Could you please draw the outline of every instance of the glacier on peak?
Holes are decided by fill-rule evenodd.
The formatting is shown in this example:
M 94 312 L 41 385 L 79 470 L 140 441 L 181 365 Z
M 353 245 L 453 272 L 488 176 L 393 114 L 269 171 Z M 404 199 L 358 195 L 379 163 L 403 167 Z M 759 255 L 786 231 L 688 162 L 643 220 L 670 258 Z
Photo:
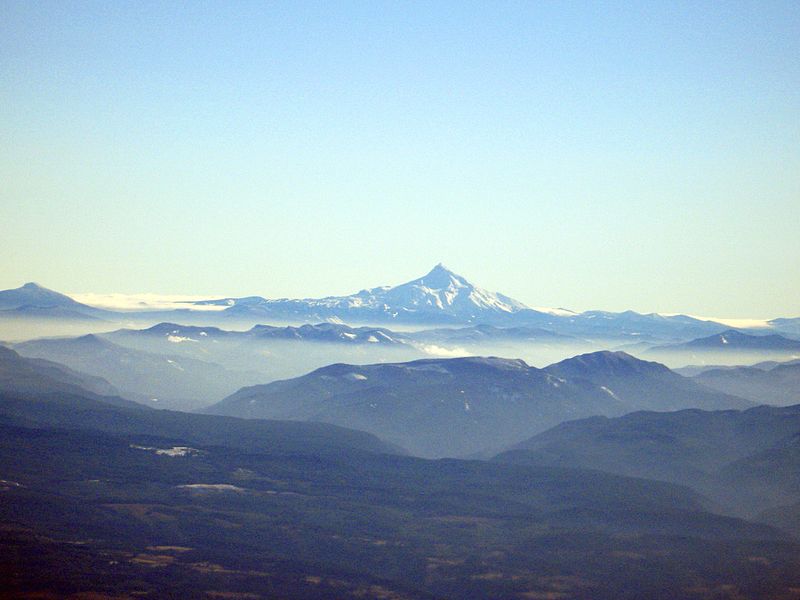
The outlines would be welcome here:
M 440 263 L 424 276 L 396 286 L 382 286 L 364 289 L 352 295 L 317 298 L 268 300 L 256 297 L 234 299 L 234 304 L 226 309 L 232 314 L 253 315 L 257 313 L 268 315 L 312 317 L 319 320 L 366 320 L 370 319 L 465 323 L 507 316 L 521 311 L 530 310 L 526 305 L 509 297 L 477 287 Z M 208 302 L 229 303 L 231 298 Z

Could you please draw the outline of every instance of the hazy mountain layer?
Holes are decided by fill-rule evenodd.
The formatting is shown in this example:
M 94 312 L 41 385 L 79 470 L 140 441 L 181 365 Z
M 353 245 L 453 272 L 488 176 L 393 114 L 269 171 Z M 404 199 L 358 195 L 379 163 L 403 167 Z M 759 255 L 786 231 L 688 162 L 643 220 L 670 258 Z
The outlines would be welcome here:
M 574 381 L 588 381 L 622 401 L 632 410 L 646 410 L 669 411 L 691 408 L 700 408 L 708 410 L 734 408 L 748 408 L 754 403 L 726 393 L 715 393 L 676 373 L 659 363 L 640 360 L 623 352 L 602 351 L 574 357 L 546 367 L 548 373 Z
M 206 405 L 225 396 L 243 385 L 259 381 L 259 375 L 240 371 L 232 371 L 214 363 L 173 355 L 159 355 L 123 347 L 96 335 L 87 335 L 77 338 L 35 340 L 14 345 L 14 349 L 25 356 L 55 361 L 80 371 L 106 379 L 126 397 L 157 407 L 190 409 Z
M 0 346 L 0 392 L 24 398 L 37 397 L 44 395 L 80 395 L 93 400 L 130 408 L 140 408 L 137 404 L 120 398 L 116 389 L 103 379 L 77 372 L 63 365 L 46 360 L 23 357 L 13 350 Z
M 0 316 L 8 318 L 29 318 L 77 319 L 82 320 L 101 318 L 107 313 L 102 310 L 80 303 L 65 295 L 48 289 L 31 282 L 15 289 L 0 291 Z
M 138 404 L 111 397 L 100 396 L 79 388 L 43 389 L 32 393 L 29 389 L 10 390 L 7 384 L 0 392 L 0 422 L 25 427 L 71 429 L 139 436 L 143 439 L 149 436 L 158 436 L 180 444 L 222 445 L 247 451 L 276 451 L 296 453 L 319 452 L 339 452 L 345 449 L 373 452 L 406 453 L 402 449 L 382 441 L 370 434 L 329 424 L 281 421 L 251 420 L 195 414 L 166 410 L 148 410 Z
M 354 362 L 398 361 L 424 357 L 425 353 L 403 334 L 386 329 L 371 327 L 351 327 L 342 324 L 322 323 L 311 325 L 279 327 L 259 325 L 245 331 L 229 331 L 213 327 L 187 326 L 170 323 L 161 323 L 145 330 L 123 329 L 100 336 L 122 346 L 151 353 L 182 356 L 222 365 L 229 369 L 254 371 L 259 374 L 255 382 L 264 382 L 296 376 L 329 364 L 346 360 Z
M 373 324 L 394 323 L 424 327 L 435 325 L 488 325 L 546 330 L 555 334 L 600 340 L 639 341 L 650 344 L 685 341 L 696 337 L 722 333 L 728 328 L 721 324 L 684 315 L 641 314 L 631 311 L 616 313 L 604 311 L 588 311 L 580 314 L 564 309 L 533 309 L 505 295 L 483 289 L 440 264 L 424 276 L 396 286 L 384 286 L 366 289 L 351 295 L 301 299 L 268 299 L 258 296 L 180 302 L 183 307 L 170 310 L 116 312 L 90 307 L 34 284 L 27 284 L 21 288 L 0 292 L 0 316 L 8 320 L 31 318 L 58 320 L 65 323 L 95 318 L 121 323 L 152 323 L 166 321 L 197 325 L 256 324 L 269 322 L 316 323 L 323 321 Z M 769 323 L 778 331 L 792 326 L 793 319 L 777 319 Z
M 746 398 L 758 403 L 785 406 L 800 403 L 800 364 L 796 363 L 792 364 L 776 364 L 767 370 L 756 367 L 736 367 L 725 369 L 713 369 L 707 370 L 695 376 L 694 380 L 716 390 Z
M 644 354 L 657 360 L 678 361 L 685 365 L 690 364 L 738 365 L 749 364 L 770 359 L 782 361 L 800 357 L 800 341 L 790 339 L 777 334 L 766 334 L 758 335 L 745 333 L 735 330 L 727 330 L 721 333 L 676 344 L 660 345 L 647 350 Z
M 639 339 L 688 339 L 694 336 L 722 331 L 726 328 L 719 324 L 682 315 L 675 316 L 645 315 L 630 311 L 619 313 L 592 311 L 579 314 L 564 309 L 548 310 L 535 310 L 505 295 L 484 290 L 440 264 L 424 276 L 400 285 L 367 289 L 352 295 L 317 299 L 293 299 L 269 300 L 259 297 L 227 298 L 200 303 L 227 307 L 221 312 L 228 318 L 301 321 L 340 320 L 348 322 L 382 323 L 387 322 L 410 323 L 420 325 L 443 324 L 486 324 L 510 327 L 523 326 L 545 329 L 563 335 L 603 337 L 623 337 L 635 336 Z
M 421 456 L 464 456 L 506 446 L 563 421 L 597 414 L 616 415 L 664 403 L 663 410 L 700 406 L 713 408 L 751 406 L 748 401 L 705 388 L 670 372 L 663 366 L 640 361 L 623 353 L 599 353 L 574 360 L 592 364 L 576 376 L 559 374 L 571 367 L 567 362 L 543 370 L 528 366 L 523 361 L 494 358 L 431 359 L 404 363 L 365 365 L 334 364 L 298 378 L 243 389 L 208 409 L 210 413 L 252 418 L 316 420 L 340 424 L 372 432 Z
M 608 472 L 668 481 L 691 486 L 731 510 L 752 515 L 793 498 L 800 500 L 800 481 L 797 476 L 799 460 L 800 405 L 782 408 L 762 406 L 742 411 L 713 411 L 687 410 L 669 413 L 637 412 L 617 418 L 596 417 L 564 423 L 515 446 L 513 450 L 499 456 L 498 460 L 530 464 L 597 469 Z

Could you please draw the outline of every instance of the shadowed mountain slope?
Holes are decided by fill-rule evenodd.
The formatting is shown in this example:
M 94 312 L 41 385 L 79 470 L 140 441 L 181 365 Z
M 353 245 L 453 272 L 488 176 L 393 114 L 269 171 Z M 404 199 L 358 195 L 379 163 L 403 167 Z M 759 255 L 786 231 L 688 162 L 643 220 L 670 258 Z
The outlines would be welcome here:
M 574 381 L 589 381 L 635 410 L 673 411 L 688 408 L 700 408 L 708 410 L 752 407 L 753 402 L 728 394 L 710 390 L 672 371 L 660 363 L 643 361 L 623 352 L 600 351 L 571 358 L 544 368 L 548 373 Z
M 701 384 L 728 394 L 734 394 L 758 403 L 785 406 L 800 403 L 800 363 L 788 364 L 777 364 L 766 370 L 756 367 L 738 367 L 723 369 L 714 369 L 706 370 L 692 378 Z
M 623 354 L 600 354 L 605 369 L 580 370 L 580 377 L 560 376 L 571 364 L 562 364 L 544 370 L 531 367 L 519 360 L 473 357 L 450 359 L 431 359 L 403 363 L 364 365 L 330 365 L 301 377 L 243 389 L 208 409 L 210 413 L 252 418 L 273 418 L 323 421 L 345 425 L 372 432 L 421 456 L 467 456 L 506 446 L 563 421 L 597 414 L 617 415 L 665 402 L 664 410 L 698 406 L 751 406 L 749 402 L 704 388 L 670 372 L 663 366 L 644 362 Z M 604 384 L 608 365 L 625 362 L 636 377 L 611 371 L 622 391 L 621 396 Z M 581 360 L 593 361 L 590 354 Z
M 19 288 L 0 291 L 0 316 L 7 318 L 46 318 L 72 320 L 88 320 L 101 319 L 111 313 L 80 303 L 65 295 L 43 287 L 30 281 Z
M 797 474 L 799 461 L 800 405 L 781 408 L 762 406 L 742 411 L 714 411 L 686 410 L 668 413 L 638 412 L 615 418 L 596 417 L 568 422 L 536 435 L 495 459 L 503 461 L 542 465 L 588 468 L 614 473 L 673 482 L 690 486 L 739 514 L 752 514 L 800 496 Z
M 116 389 L 103 379 L 77 372 L 63 365 L 46 360 L 26 358 L 11 349 L 0 346 L 0 392 L 22 397 L 37 397 L 43 395 L 81 395 L 100 402 L 131 408 L 142 408 L 137 404 L 119 397 Z
M 241 386 L 260 380 L 257 374 L 229 370 L 219 365 L 186 357 L 154 354 L 123 347 L 97 335 L 87 335 L 76 338 L 67 338 L 35 340 L 14 345 L 14 349 L 24 356 L 45 359 L 64 364 L 74 369 L 106 379 L 129 398 L 157 407 L 188 409 L 200 407 L 225 396 Z

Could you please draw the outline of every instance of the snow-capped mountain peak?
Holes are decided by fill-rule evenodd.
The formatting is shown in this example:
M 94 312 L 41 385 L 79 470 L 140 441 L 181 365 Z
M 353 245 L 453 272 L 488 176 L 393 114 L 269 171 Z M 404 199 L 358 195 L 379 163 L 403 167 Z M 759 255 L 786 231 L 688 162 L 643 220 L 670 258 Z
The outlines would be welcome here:
M 451 289 L 467 287 L 472 287 L 466 280 L 449 269 L 441 263 L 438 263 L 429 273 L 422 277 L 407 284 L 414 284 L 432 289 Z
M 268 300 L 260 297 L 219 299 L 202 302 L 226 307 L 224 312 L 232 316 L 268 318 L 288 318 L 294 320 L 384 322 L 446 323 L 505 322 L 509 316 L 524 311 L 535 314 L 524 304 L 509 297 L 480 288 L 440 263 L 423 276 L 399 285 L 369 288 L 347 296 L 333 296 L 318 298 Z
M 470 320 L 483 311 L 510 313 L 525 309 L 525 305 L 512 299 L 475 286 L 440 263 L 435 266 L 431 271 L 422 277 L 394 287 L 367 290 L 369 297 L 368 305 L 384 305 L 421 313 L 437 312 L 451 316 L 457 316 Z

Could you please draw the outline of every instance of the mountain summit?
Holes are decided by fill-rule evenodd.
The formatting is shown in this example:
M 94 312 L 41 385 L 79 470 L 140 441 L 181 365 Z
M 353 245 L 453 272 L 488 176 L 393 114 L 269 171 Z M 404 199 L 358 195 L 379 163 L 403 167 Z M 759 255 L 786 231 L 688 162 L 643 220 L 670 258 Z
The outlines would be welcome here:
M 205 410 L 210 413 L 244 418 L 322 421 L 368 431 L 419 456 L 431 458 L 469 456 L 485 450 L 506 447 L 564 421 L 594 415 L 616 416 L 637 410 L 676 410 L 688 408 L 750 408 L 751 402 L 708 389 L 654 363 L 646 363 L 621 352 L 580 356 L 578 360 L 589 367 L 578 371 L 580 376 L 565 375 L 567 361 L 540 370 L 519 360 L 479 356 L 364 365 L 332 364 L 300 377 L 244 388 Z M 621 364 L 629 366 L 619 372 Z
M 71 308 L 78 308 L 84 306 L 65 295 L 45 288 L 33 282 L 29 282 L 19 288 L 0 291 L 0 310 L 17 309 L 23 307 L 48 308 L 62 307 Z
M 443 315 L 467 322 L 471 322 L 492 313 L 513 313 L 527 308 L 524 304 L 501 294 L 487 291 L 472 284 L 440 263 L 422 277 L 394 287 L 381 287 L 361 291 L 355 296 L 362 301 L 361 305 L 377 309 L 385 306 L 397 311 L 432 317 Z
M 468 287 L 471 285 L 461 276 L 453 272 L 441 263 L 438 263 L 429 273 L 404 285 L 409 285 L 413 284 L 423 286 L 434 289 L 441 289 L 451 287 Z
M 33 317 L 40 318 L 86 319 L 102 318 L 106 312 L 78 302 L 68 296 L 41 286 L 31 281 L 18 288 L 0 291 L 0 314 L 17 318 Z
M 570 335 L 614 336 L 619 334 L 640 336 L 657 335 L 667 339 L 688 339 L 695 335 L 706 335 L 724 330 L 726 326 L 685 316 L 642 315 L 634 312 L 614 313 L 595 311 L 579 314 L 562 309 L 532 308 L 508 296 L 481 288 L 439 263 L 423 276 L 395 286 L 382 286 L 362 290 L 352 295 L 317 298 L 269 300 L 259 297 L 209 299 L 194 304 L 224 307 L 218 314 L 225 317 L 251 322 L 284 321 L 315 323 L 326 321 L 375 324 L 402 323 L 425 326 L 486 325 L 505 327 L 529 326 Z
M 227 306 L 224 312 L 233 317 L 255 317 L 296 320 L 317 321 L 342 319 L 347 322 L 383 322 L 392 321 L 426 323 L 456 323 L 495 322 L 507 320 L 510 315 L 524 311 L 537 314 L 522 303 L 504 295 L 486 290 L 472 284 L 440 263 L 424 276 L 396 286 L 384 286 L 361 290 L 353 295 L 297 300 L 288 299 L 270 300 L 258 297 L 242 298 L 227 298 L 202 302 L 201 304 L 214 304 Z

